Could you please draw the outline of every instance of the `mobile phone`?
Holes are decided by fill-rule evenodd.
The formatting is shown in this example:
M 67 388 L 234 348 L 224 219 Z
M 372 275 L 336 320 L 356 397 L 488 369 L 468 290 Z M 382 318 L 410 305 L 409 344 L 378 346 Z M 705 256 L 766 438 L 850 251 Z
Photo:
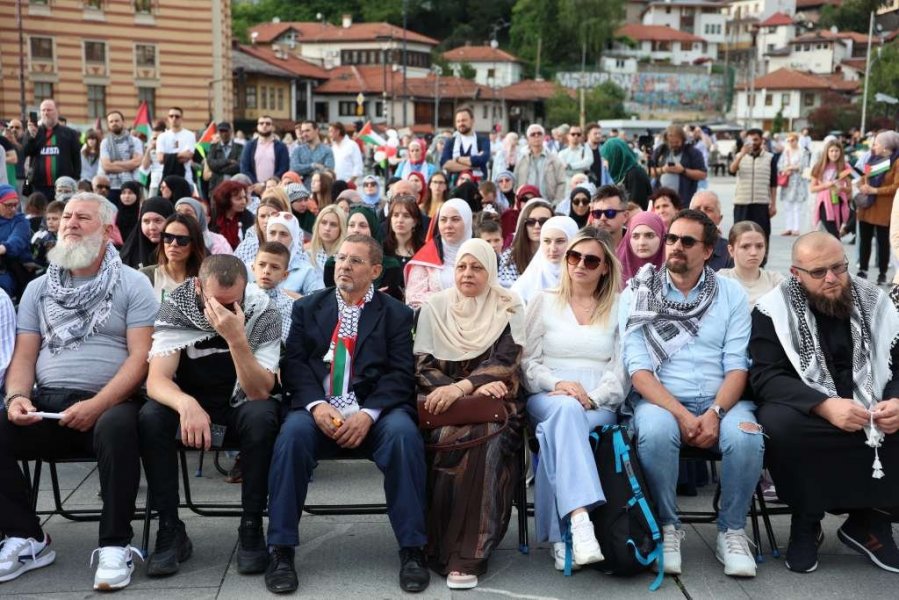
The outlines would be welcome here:
M 38 113 L 34 111 L 30 111 L 28 117 L 28 121 L 36 125 L 38 124 Z
M 667 166 L 670 167 L 676 166 L 674 161 L 669 161 L 668 163 L 667 161 Z

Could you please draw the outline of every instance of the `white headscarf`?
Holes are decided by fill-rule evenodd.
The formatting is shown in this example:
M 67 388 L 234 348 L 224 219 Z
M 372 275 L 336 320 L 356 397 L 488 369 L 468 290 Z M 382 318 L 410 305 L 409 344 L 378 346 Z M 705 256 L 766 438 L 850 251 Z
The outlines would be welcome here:
M 305 259 L 305 252 L 300 244 L 303 238 L 297 218 L 291 212 L 280 212 L 270 216 L 266 224 L 266 238 L 270 239 L 271 232 L 274 225 L 280 225 L 286 228 L 291 236 L 289 270 L 293 270 L 297 267 L 299 262 Z
M 432 295 L 422 306 L 416 331 L 414 350 L 415 354 L 428 354 L 439 360 L 460 361 L 472 359 L 486 352 L 498 339 L 506 327 L 510 326 L 513 339 L 517 345 L 523 345 L 525 340 L 524 307 L 518 295 L 501 287 L 497 278 L 497 256 L 491 245 L 477 237 L 462 243 L 453 266 L 466 255 L 472 256 L 488 271 L 488 281 L 485 290 L 477 297 L 465 297 L 453 283 L 450 287 Z
M 464 227 L 462 240 L 456 243 L 450 243 L 441 237 L 440 242 L 442 246 L 443 254 L 443 265 L 440 276 L 442 288 L 447 289 L 454 286 L 454 274 L 456 258 L 459 250 L 462 245 L 472 237 L 472 213 L 468 203 L 460 199 L 450 199 L 443 204 L 437 214 L 438 226 L 439 228 L 439 218 L 445 209 L 451 208 L 457 211 L 463 220 Z
M 521 296 L 522 301 L 526 304 L 541 291 L 558 287 L 561 275 L 562 261 L 555 264 L 551 263 L 545 256 L 541 241 L 541 246 L 521 276 L 510 288 Z M 567 216 L 556 216 L 549 219 L 541 228 L 541 236 L 549 230 L 561 232 L 567 237 L 567 243 L 571 241 L 579 229 L 577 223 L 571 218 Z

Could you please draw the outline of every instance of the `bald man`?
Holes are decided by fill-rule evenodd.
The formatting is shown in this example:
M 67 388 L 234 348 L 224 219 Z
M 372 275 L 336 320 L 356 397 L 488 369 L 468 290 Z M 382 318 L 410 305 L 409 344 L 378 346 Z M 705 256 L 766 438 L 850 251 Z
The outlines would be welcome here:
M 715 192 L 708 190 L 700 190 L 695 194 L 690 202 L 689 208 L 700 211 L 707 215 L 718 228 L 721 234 L 718 238 L 707 264 L 716 272 L 725 268 L 733 268 L 734 264 L 728 249 L 728 237 L 720 231 L 720 225 L 723 218 L 720 200 Z
M 818 548 L 823 538 L 821 520 L 825 512 L 849 515 L 836 534 L 840 541 L 884 570 L 899 573 L 899 552 L 892 536 L 891 522 L 899 517 L 899 436 L 899 345 L 899 315 L 887 295 L 879 287 L 848 274 L 848 261 L 838 240 L 826 232 L 813 232 L 799 237 L 793 246 L 791 277 L 759 300 L 752 315 L 750 382 L 756 395 L 758 421 L 765 427 L 767 460 L 780 497 L 792 508 L 791 535 L 786 557 L 787 568 L 805 574 L 818 568 Z

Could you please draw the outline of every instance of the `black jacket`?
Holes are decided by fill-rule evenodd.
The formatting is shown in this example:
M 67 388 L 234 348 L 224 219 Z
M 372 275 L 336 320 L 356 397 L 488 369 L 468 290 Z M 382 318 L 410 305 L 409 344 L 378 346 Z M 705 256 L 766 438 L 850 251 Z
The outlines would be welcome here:
M 242 146 L 236 142 L 232 140 L 228 154 L 224 154 L 222 143 L 216 143 L 211 145 L 206 160 L 212 175 L 209 181 L 209 191 L 213 190 L 223 181 L 225 176 L 232 176 L 240 173 L 240 162 Z
M 353 361 L 351 385 L 361 408 L 388 410 L 397 409 L 406 410 L 413 419 L 417 421 L 412 331 L 413 313 L 410 308 L 383 293 L 376 291 L 371 301 L 362 309 Z M 292 410 L 302 409 L 310 402 L 324 399 L 323 381 L 329 376 L 331 365 L 324 362 L 323 357 L 327 354 L 337 320 L 337 303 L 334 287 L 301 298 L 293 304 L 290 330 L 286 343 L 286 352 L 281 364 L 281 376 L 286 407 Z
M 31 158 L 33 178 L 33 186 L 54 187 L 56 179 L 63 176 L 71 177 L 76 180 L 80 179 L 81 169 L 81 143 L 77 132 L 65 126 L 58 124 L 48 131 L 44 125 L 40 125 L 35 136 L 27 139 L 24 145 L 24 155 Z

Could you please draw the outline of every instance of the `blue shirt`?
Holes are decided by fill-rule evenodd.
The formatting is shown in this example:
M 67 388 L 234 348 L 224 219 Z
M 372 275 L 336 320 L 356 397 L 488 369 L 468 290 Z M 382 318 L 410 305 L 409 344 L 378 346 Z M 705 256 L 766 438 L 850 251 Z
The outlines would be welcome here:
M 736 280 L 717 277 L 718 293 L 703 319 L 696 339 L 688 343 L 662 364 L 655 373 L 662 385 L 681 402 L 714 399 L 727 373 L 736 370 L 747 371 L 749 366 L 747 347 L 751 331 L 750 311 L 746 293 Z M 622 359 L 629 376 L 640 370 L 655 371 L 647 348 L 642 328 L 624 334 L 634 294 L 629 287 L 622 292 L 619 304 L 619 326 L 623 343 Z M 686 297 L 673 285 L 666 270 L 664 290 L 665 298 L 672 301 L 689 302 L 695 300 L 704 281 L 704 275 Z
M 334 156 L 330 147 L 320 143 L 313 150 L 306 144 L 301 143 L 296 146 L 291 153 L 290 158 L 290 170 L 295 172 L 305 177 L 313 172 L 313 163 L 319 163 L 332 170 L 335 168 Z

